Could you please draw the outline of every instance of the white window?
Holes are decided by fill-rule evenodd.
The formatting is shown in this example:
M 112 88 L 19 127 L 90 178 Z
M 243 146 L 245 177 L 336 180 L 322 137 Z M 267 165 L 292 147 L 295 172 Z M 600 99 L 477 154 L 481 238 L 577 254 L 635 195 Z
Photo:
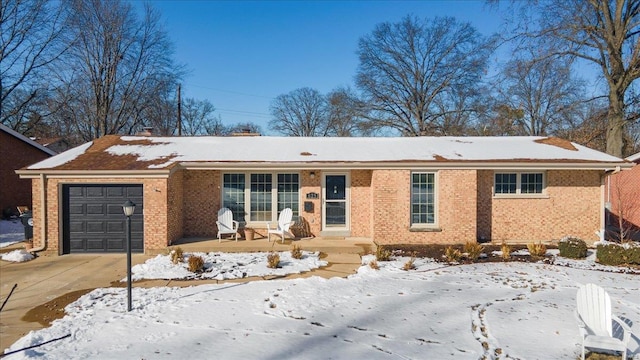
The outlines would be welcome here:
M 222 206 L 229 208 L 233 211 L 235 220 L 243 222 L 277 221 L 280 212 L 287 207 L 292 209 L 294 217 L 299 215 L 299 173 L 264 173 L 223 173 Z
M 436 217 L 435 182 L 435 173 L 429 173 L 415 172 L 411 174 L 411 225 L 424 226 L 435 225 L 436 221 Z
M 545 180 L 544 173 L 540 172 L 512 172 L 510 173 L 495 173 L 494 180 L 494 194 L 498 195 L 503 194 L 543 194 L 545 186 Z

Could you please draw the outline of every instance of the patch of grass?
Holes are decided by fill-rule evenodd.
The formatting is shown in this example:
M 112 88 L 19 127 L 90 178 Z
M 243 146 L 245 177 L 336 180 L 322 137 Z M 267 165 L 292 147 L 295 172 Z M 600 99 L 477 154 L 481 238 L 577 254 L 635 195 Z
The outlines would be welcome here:
M 300 246 L 298 245 L 293 245 L 293 246 L 291 250 L 291 254 L 292 258 L 297 259 L 302 259 L 303 254 Z
M 278 268 L 280 263 L 280 258 L 279 254 L 275 252 L 272 252 L 267 255 L 267 267 L 270 268 Z
M 376 250 L 376 260 L 379 261 L 390 261 L 391 259 L 392 253 L 390 250 L 386 250 L 383 246 L 378 246 Z
M 462 257 L 462 254 L 460 250 L 451 246 L 448 246 L 445 250 L 444 256 L 445 260 L 449 263 L 455 263 L 459 262 Z
M 173 264 L 177 264 L 183 262 L 184 260 L 184 253 L 181 247 L 176 247 L 174 248 L 170 248 L 169 251 L 169 255 Z
M 369 262 L 369 267 L 375 270 L 379 270 L 380 268 L 380 267 L 377 261 L 374 259 Z
M 188 262 L 188 270 L 194 273 L 201 272 L 204 267 L 204 259 L 200 256 L 193 255 L 189 257 Z
M 511 256 L 511 247 L 505 242 L 504 241 L 501 245 L 501 250 L 502 254 L 501 256 L 503 260 L 508 261 L 510 260 Z
M 484 250 L 484 246 L 483 246 L 478 243 L 473 241 L 469 241 L 464 244 L 463 250 L 467 255 L 468 259 L 472 261 L 476 261 L 480 256 Z
M 540 242 L 538 243 L 529 243 L 527 244 L 527 248 L 529 252 L 532 257 L 544 257 L 546 253 L 546 246 Z

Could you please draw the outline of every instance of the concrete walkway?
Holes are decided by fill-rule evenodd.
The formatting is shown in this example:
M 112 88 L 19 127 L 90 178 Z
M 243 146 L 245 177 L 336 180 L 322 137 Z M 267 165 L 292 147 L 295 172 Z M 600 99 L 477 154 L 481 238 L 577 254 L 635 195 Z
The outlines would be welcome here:
M 0 304 L 6 299 L 15 283 L 17 287 L 0 313 L 0 353 L 30 331 L 44 328 L 40 323 L 26 321 L 22 318 L 32 309 L 71 292 L 78 292 L 77 297 L 85 293 L 79 290 L 88 291 L 100 287 L 127 286 L 119 281 L 126 277 L 126 254 L 83 254 L 81 255 L 50 256 L 44 255 L 28 262 L 16 263 L 0 261 Z M 345 277 L 354 273 L 360 265 L 360 253 L 340 253 L 330 252 L 324 259 L 330 264 L 326 267 L 301 274 L 294 274 L 279 278 L 289 278 L 319 276 L 327 278 L 334 277 Z M 189 286 L 214 283 L 233 282 L 243 282 L 259 280 L 267 280 L 276 277 L 259 277 L 225 281 L 209 280 L 193 280 L 189 281 L 171 280 L 153 280 L 134 282 L 133 287 L 176 286 Z M 132 258 L 133 265 L 143 263 L 153 255 L 134 254 Z M 66 304 L 60 304 L 57 310 L 62 311 Z M 218 249 L 209 249 L 209 251 L 221 251 Z M 184 251 L 194 251 L 185 247 Z M 285 251 L 291 248 L 289 244 Z

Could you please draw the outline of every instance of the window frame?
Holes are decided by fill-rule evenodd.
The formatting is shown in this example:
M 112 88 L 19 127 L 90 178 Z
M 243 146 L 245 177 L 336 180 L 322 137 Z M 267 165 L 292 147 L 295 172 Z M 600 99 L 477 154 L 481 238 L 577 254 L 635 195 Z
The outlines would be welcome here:
M 244 220 L 240 223 L 246 226 L 250 226 L 254 224 L 264 224 L 266 221 L 272 223 L 277 221 L 279 214 L 278 205 L 280 204 L 279 197 L 279 175 L 297 175 L 297 196 L 287 198 L 297 202 L 298 208 L 293 210 L 294 218 L 301 215 L 301 202 L 302 177 L 299 172 L 291 171 L 227 171 L 221 172 L 220 201 L 220 207 L 224 207 L 225 185 L 225 175 L 244 175 L 244 192 L 243 196 L 244 202 Z M 271 211 L 271 219 L 265 220 L 252 220 L 252 175 L 271 175 L 271 180 L 270 203 Z M 283 192 L 283 194 L 289 194 L 292 192 Z
M 498 198 L 547 198 L 547 176 L 546 171 L 537 171 L 519 170 L 517 171 L 494 171 L 493 175 L 492 196 Z M 516 184 L 514 193 L 496 193 L 497 183 L 497 175 L 512 175 L 516 174 Z M 522 179 L 523 175 L 541 175 L 541 183 L 542 187 L 540 192 L 533 192 L 531 193 L 522 191 Z
M 409 219 L 410 229 L 438 229 L 439 220 L 438 211 L 439 206 L 438 205 L 439 201 L 438 192 L 438 171 L 415 170 L 410 172 L 410 176 L 409 185 L 410 189 L 409 210 Z M 432 193 L 433 201 L 433 222 L 429 223 L 414 222 L 414 210 L 413 212 L 414 204 L 414 175 L 419 174 L 433 175 L 433 189 Z M 429 206 L 428 202 L 424 205 Z

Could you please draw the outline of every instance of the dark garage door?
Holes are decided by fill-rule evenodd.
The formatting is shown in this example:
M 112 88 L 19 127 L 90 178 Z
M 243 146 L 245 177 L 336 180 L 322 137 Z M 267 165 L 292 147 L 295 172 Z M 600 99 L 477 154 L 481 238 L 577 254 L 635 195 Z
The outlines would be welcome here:
M 126 218 L 123 212 L 122 206 L 128 199 L 136 204 L 135 213 L 131 218 L 132 252 L 143 252 L 143 185 L 118 184 L 82 185 L 69 184 L 63 186 L 63 254 L 73 253 L 126 252 Z

